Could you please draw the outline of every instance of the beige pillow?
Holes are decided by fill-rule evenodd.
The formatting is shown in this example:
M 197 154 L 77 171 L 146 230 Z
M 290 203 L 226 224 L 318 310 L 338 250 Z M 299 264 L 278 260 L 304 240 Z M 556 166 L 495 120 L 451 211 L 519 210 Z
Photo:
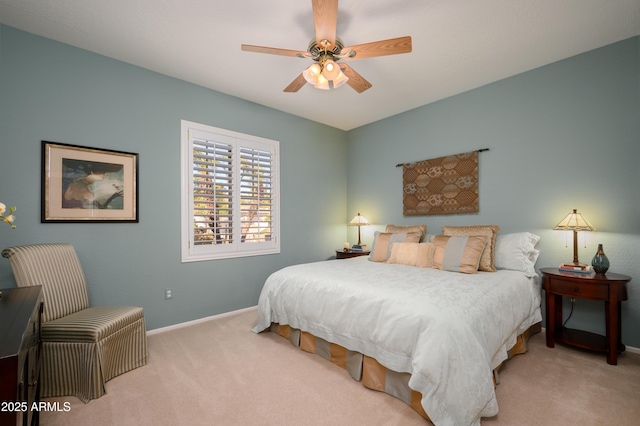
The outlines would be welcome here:
M 411 242 L 418 243 L 420 239 L 420 234 L 412 232 L 406 233 L 407 232 L 397 233 L 382 233 L 377 230 L 374 234 L 374 240 L 369 259 L 376 262 L 386 262 L 390 256 L 391 252 L 391 248 L 394 243 L 405 242 Z
M 389 233 L 416 232 L 420 233 L 420 241 L 422 241 L 427 231 L 427 227 L 425 224 L 419 225 L 410 225 L 404 226 L 400 225 L 388 224 L 385 230 L 385 232 Z
M 391 250 L 391 254 L 387 262 L 391 264 L 402 264 L 411 266 L 415 266 L 423 268 L 434 268 L 434 261 L 435 245 L 431 243 L 421 243 L 403 242 L 401 243 L 393 243 Z
M 481 236 L 486 238 L 487 243 L 481 257 L 480 261 L 479 270 L 483 271 L 492 272 L 496 272 L 495 263 L 495 245 L 497 233 L 501 228 L 497 225 L 477 225 L 475 226 L 443 226 L 442 231 L 444 235 L 453 236 Z
M 477 272 L 479 265 L 481 256 L 486 244 L 486 238 L 481 236 L 452 236 L 438 235 L 434 237 L 433 244 L 435 245 L 434 262 L 434 267 L 442 270 L 472 274 Z

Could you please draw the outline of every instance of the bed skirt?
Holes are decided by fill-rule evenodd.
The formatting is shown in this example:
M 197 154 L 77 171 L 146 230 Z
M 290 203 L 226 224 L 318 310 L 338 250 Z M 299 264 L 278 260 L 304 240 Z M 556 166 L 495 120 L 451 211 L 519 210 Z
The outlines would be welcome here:
M 361 381 L 364 386 L 370 389 L 383 392 L 393 396 L 406 403 L 423 417 L 431 421 L 421 405 L 422 394 L 409 388 L 408 384 L 411 373 L 401 373 L 390 370 L 378 363 L 375 359 L 357 352 L 349 350 L 339 345 L 326 341 L 311 334 L 289 326 L 272 323 L 269 330 L 289 340 L 292 344 L 307 352 L 314 353 L 347 370 L 354 380 Z M 508 359 L 518 354 L 527 353 L 527 341 L 533 335 L 541 331 L 541 323 L 536 323 L 517 338 L 517 343 L 508 351 Z M 493 371 L 494 386 L 499 383 L 498 372 L 502 364 Z

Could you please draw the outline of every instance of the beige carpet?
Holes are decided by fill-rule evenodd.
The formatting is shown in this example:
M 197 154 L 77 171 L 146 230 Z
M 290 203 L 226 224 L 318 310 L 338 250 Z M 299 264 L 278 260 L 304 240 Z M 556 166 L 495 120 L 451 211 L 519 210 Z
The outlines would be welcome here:
M 149 336 L 149 364 L 107 382 L 107 394 L 85 405 L 74 397 L 51 398 L 46 401 L 71 404 L 69 412 L 41 412 L 41 426 L 132 425 L 429 425 L 426 421 L 405 404 L 388 395 L 367 389 L 350 377 L 346 371 L 317 356 L 300 350 L 275 333 L 254 334 L 250 330 L 256 322 L 257 310 L 250 310 L 209 321 Z M 618 367 L 606 364 L 604 356 L 558 346 L 554 349 L 546 348 L 542 332 L 531 339 L 528 354 L 515 356 L 500 371 L 501 384 L 496 389 L 500 410 L 496 417 L 482 420 L 483 425 L 501 426 L 506 425 L 637 425 L 640 421 L 640 355 L 626 352 L 620 356 Z

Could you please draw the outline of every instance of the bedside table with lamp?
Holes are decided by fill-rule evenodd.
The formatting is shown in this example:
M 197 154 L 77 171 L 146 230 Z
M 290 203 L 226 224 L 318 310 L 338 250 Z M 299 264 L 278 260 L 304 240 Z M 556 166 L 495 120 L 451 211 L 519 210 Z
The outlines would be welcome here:
M 540 269 L 542 276 L 545 293 L 546 325 L 546 345 L 552 349 L 556 342 L 584 349 L 607 353 L 607 364 L 617 365 L 617 355 L 626 349 L 621 340 L 621 302 L 628 299 L 626 284 L 632 280 L 630 276 L 608 272 L 609 262 L 602 248 L 602 244 L 598 244 L 598 250 L 592 261 L 592 269 L 578 261 L 577 231 L 593 231 L 593 228 L 575 209 L 553 229 L 558 230 L 573 230 L 573 238 L 574 257 L 573 262 L 559 265 L 561 267 Z M 566 328 L 562 322 L 562 297 L 570 297 L 574 302 L 575 298 L 604 301 L 606 330 L 605 336 L 585 331 Z
M 369 221 L 363 216 L 362 217 L 359 212 L 348 224 L 348 226 L 358 226 L 358 242 L 352 248 L 347 241 L 345 244 L 343 250 L 336 250 L 336 259 L 344 259 L 356 257 L 361 256 L 367 256 L 370 254 L 370 250 L 367 249 L 366 245 L 362 245 L 361 238 L 360 227 L 370 225 Z

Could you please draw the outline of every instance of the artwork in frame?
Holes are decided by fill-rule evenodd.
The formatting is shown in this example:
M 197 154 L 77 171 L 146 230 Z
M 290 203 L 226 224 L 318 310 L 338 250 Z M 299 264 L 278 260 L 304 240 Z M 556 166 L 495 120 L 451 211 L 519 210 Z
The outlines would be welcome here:
M 138 154 L 112 150 L 94 148 L 46 141 L 42 141 L 42 201 L 41 222 L 73 222 L 77 223 L 92 222 L 112 223 L 117 222 L 138 222 Z

